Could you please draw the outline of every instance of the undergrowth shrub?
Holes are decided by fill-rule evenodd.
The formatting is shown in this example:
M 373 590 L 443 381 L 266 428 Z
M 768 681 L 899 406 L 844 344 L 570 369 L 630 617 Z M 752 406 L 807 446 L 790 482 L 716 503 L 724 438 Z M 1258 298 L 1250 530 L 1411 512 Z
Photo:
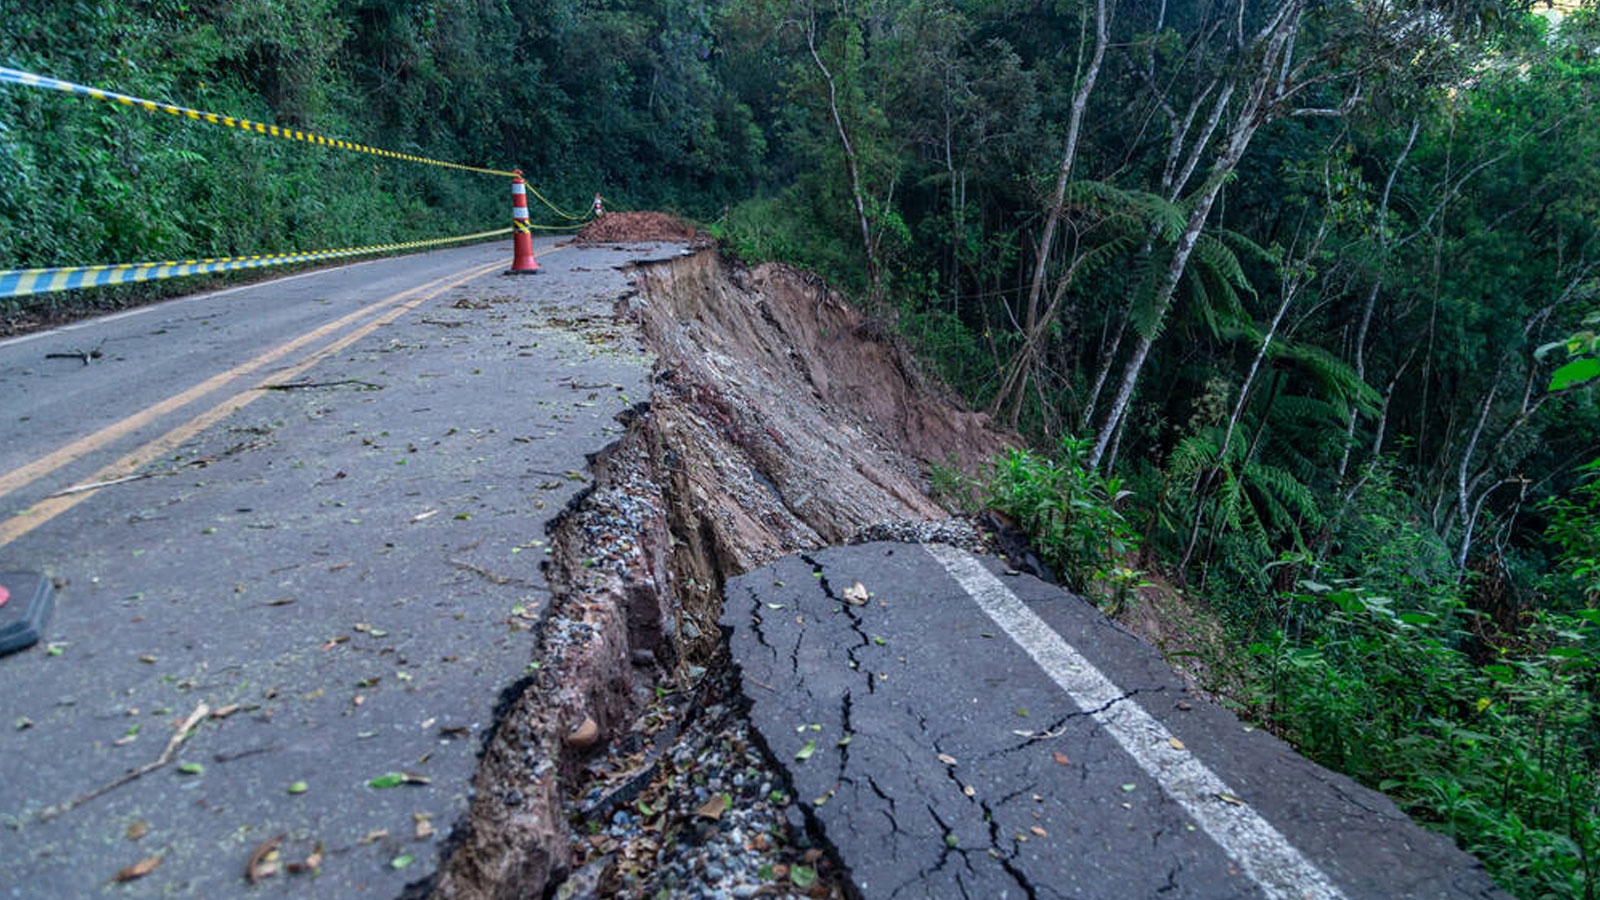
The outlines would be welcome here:
M 1582 609 L 1578 615 L 1540 614 L 1525 630 L 1521 647 L 1481 666 L 1463 649 L 1470 637 L 1462 628 L 1463 605 L 1458 596 L 1384 597 L 1355 584 L 1305 581 L 1284 596 L 1281 623 L 1249 647 L 1258 664 L 1255 702 L 1277 731 L 1312 758 L 1388 793 L 1411 814 L 1432 825 L 1484 860 L 1501 885 L 1524 899 L 1595 897 L 1600 831 L 1600 723 L 1593 695 L 1600 655 L 1600 611 Z
M 1124 562 L 1137 550 L 1139 540 L 1116 505 L 1127 496 L 1117 478 L 1103 476 L 1084 462 L 1091 442 L 1063 436 L 1053 457 L 1014 448 L 991 461 L 985 482 L 985 504 L 1017 520 L 1043 559 L 1073 587 L 1115 608 L 1122 606 L 1142 575 Z

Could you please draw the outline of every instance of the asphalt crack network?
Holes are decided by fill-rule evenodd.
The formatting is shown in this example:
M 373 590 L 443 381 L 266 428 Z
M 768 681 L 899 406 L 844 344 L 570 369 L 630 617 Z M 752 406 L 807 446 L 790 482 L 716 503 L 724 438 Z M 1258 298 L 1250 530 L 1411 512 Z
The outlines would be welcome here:
M 814 577 L 825 596 L 838 605 L 840 611 L 844 612 L 851 624 L 852 629 L 859 639 L 859 643 L 845 649 L 852 669 L 863 673 L 869 694 L 876 694 L 876 683 L 870 667 L 863 668 L 859 655 L 860 651 L 871 647 L 871 639 L 863 627 L 863 621 L 852 605 L 836 594 L 825 572 L 824 566 L 808 554 L 801 554 L 800 559 L 812 567 Z
M 985 761 L 1006 757 L 1034 746 L 1038 741 L 1060 736 L 1060 732 L 1069 722 L 1087 717 L 1094 718 L 1108 711 L 1115 706 L 1140 694 L 1149 693 L 1163 693 L 1166 689 L 1164 685 L 1151 688 L 1133 688 L 1093 709 L 1077 710 L 1063 715 L 1042 731 L 1036 732 L 1020 742 L 993 752 L 981 758 Z
M 768 641 L 763 628 L 762 601 L 758 593 L 752 588 L 747 585 L 746 589 L 751 599 L 751 627 L 759 645 L 772 651 L 775 657 L 778 649 Z

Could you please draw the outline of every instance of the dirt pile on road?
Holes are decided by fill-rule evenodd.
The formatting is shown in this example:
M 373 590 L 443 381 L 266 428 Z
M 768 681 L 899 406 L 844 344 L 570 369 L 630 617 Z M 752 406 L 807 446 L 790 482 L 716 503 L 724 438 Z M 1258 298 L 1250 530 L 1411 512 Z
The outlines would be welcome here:
M 624 415 L 624 437 L 592 460 L 593 486 L 555 526 L 547 575 L 555 597 L 542 623 L 531 673 L 485 748 L 468 829 L 436 884 L 436 895 L 458 900 L 539 896 L 557 884 L 576 896 L 651 897 L 702 888 L 695 896 L 842 896 L 775 769 L 758 764 L 735 699 L 717 687 L 726 656 L 719 626 L 725 580 L 790 553 L 839 543 L 887 526 L 960 543 L 962 530 L 927 496 L 926 466 L 953 458 L 970 467 L 1008 443 L 981 415 L 962 409 L 925 377 L 882 325 L 870 321 L 813 278 L 786 266 L 738 267 L 710 251 L 637 270 L 637 292 L 618 301 L 618 321 L 636 326 L 658 358 L 651 397 Z
M 678 217 L 666 213 L 645 211 L 609 213 L 586 224 L 576 236 L 579 243 L 649 242 L 653 241 L 694 242 L 697 236 L 695 229 Z

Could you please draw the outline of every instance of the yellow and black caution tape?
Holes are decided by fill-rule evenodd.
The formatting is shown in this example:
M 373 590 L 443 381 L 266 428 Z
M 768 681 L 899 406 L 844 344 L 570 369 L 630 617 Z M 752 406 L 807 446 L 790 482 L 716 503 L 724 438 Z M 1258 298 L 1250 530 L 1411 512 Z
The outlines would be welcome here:
M 528 192 L 534 196 L 547 207 L 558 215 L 566 219 L 577 222 L 583 222 L 593 217 L 592 214 L 587 216 L 581 216 L 569 214 L 556 206 L 546 198 L 530 184 L 525 186 Z
M 553 231 L 566 230 L 573 230 L 582 228 L 585 222 L 581 222 L 569 225 L 540 225 L 532 224 L 524 220 L 514 219 L 513 224 L 514 229 L 523 233 L 528 233 L 534 230 L 549 230 Z
M 41 268 L 17 270 L 0 270 L 0 299 L 35 294 L 264 267 L 414 249 L 486 238 L 507 234 L 511 227 L 462 236 L 359 247 L 296 253 L 80 267 Z
M 152 112 L 164 112 L 210 123 L 271 136 L 416 163 L 437 166 L 483 174 L 510 177 L 514 172 L 448 162 L 374 147 L 350 141 L 325 137 L 317 134 L 121 94 L 15 69 L 0 66 L 0 84 L 10 83 L 57 91 L 139 107 Z M 566 214 L 551 206 L 557 213 Z

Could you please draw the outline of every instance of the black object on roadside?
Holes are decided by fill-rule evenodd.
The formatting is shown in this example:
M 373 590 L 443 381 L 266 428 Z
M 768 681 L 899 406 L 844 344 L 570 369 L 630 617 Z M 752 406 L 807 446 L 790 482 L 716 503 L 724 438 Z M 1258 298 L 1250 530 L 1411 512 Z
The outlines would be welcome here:
M 48 577 L 36 573 L 0 572 L 0 656 L 31 646 L 39 640 L 53 603 L 53 585 Z

